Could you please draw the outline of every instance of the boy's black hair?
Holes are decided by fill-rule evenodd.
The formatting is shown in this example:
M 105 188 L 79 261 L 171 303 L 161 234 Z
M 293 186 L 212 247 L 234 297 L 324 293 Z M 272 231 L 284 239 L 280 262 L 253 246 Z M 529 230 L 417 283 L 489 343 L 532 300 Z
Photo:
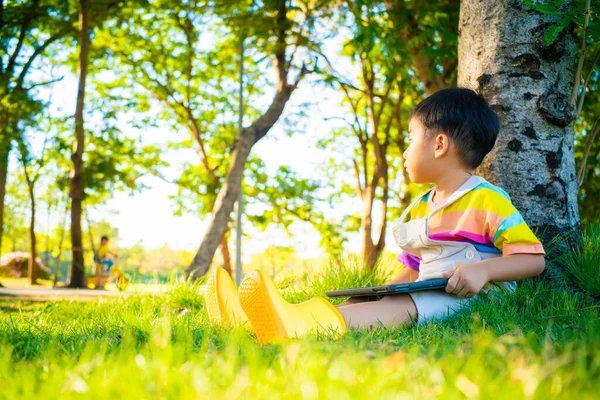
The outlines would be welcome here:
M 106 241 L 104 240 L 108 241 L 110 239 L 106 236 L 102 236 L 101 239 L 101 241 Z
M 490 107 L 484 97 L 467 88 L 447 88 L 439 91 L 431 95 L 417 105 L 412 111 L 408 119 L 417 118 L 424 126 L 427 133 L 433 135 L 444 132 L 449 136 L 455 145 L 462 160 L 470 167 L 474 169 L 480 165 L 485 157 L 494 147 L 500 128 L 498 116 Z

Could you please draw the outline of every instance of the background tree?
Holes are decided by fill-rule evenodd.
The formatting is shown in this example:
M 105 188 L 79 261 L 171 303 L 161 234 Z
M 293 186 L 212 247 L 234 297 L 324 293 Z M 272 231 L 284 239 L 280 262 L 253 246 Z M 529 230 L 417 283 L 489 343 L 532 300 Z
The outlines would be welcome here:
M 21 136 L 17 138 L 21 161 L 29 195 L 30 205 L 30 225 L 29 229 L 30 245 L 28 272 L 31 286 L 37 283 L 37 272 L 36 268 L 37 250 L 37 240 L 35 228 L 36 220 L 36 198 L 35 187 L 37 182 L 42 176 L 42 171 L 47 162 L 46 148 L 48 141 L 48 134 L 46 134 L 44 139 L 43 146 L 40 157 L 36 159 L 35 155 L 27 142 L 25 137 Z
M 88 0 L 79 0 L 79 53 L 77 65 L 79 81 L 75 114 L 74 118 L 75 126 L 75 140 L 71 157 L 73 164 L 69 191 L 71 199 L 71 241 L 72 259 L 70 287 L 82 287 L 85 267 L 83 256 L 81 220 L 83 209 L 83 201 L 86 195 L 85 190 L 88 184 L 84 170 L 84 155 L 85 141 L 84 114 L 86 87 L 86 81 L 90 60 L 98 57 L 91 43 L 92 34 L 107 25 L 112 26 L 119 21 L 120 10 L 138 4 L 137 2 L 124 2 L 117 0 L 109 0 L 97 1 L 92 3 Z M 113 175 L 118 175 L 117 165 L 112 158 L 101 160 L 105 167 L 113 171 Z M 127 155 L 126 149 L 121 149 L 120 155 Z M 127 185 L 126 181 L 122 181 Z
M 231 17 L 224 8 L 207 14 L 204 2 L 191 2 L 176 0 L 165 0 L 146 5 L 143 10 L 135 8 L 124 9 L 120 17 L 127 22 L 98 34 L 94 42 L 110 56 L 98 61 L 102 69 L 114 71 L 116 77 L 102 89 L 106 97 L 119 98 L 110 106 L 114 109 L 130 108 L 141 115 L 152 114 L 143 119 L 143 124 L 156 125 L 163 121 L 173 132 L 187 131 L 189 138 L 182 139 L 175 134 L 170 141 L 170 149 L 180 151 L 195 149 L 199 161 L 186 161 L 178 178 L 171 178 L 157 172 L 159 177 L 178 186 L 178 195 L 173 197 L 177 214 L 189 213 L 205 217 L 212 214 L 219 189 L 226 176 L 237 134 L 237 97 L 232 95 L 239 81 L 239 41 L 257 28 L 249 15 L 245 17 L 235 10 Z M 256 157 L 248 157 L 248 183 L 243 190 L 247 192 L 250 207 L 246 207 L 246 216 L 253 224 L 264 228 L 273 222 L 288 227 L 295 218 L 314 221 L 316 226 L 327 227 L 322 216 L 317 216 L 311 202 L 310 187 L 284 167 L 277 173 L 285 176 L 286 184 L 279 178 L 272 179 L 266 175 L 263 161 Z M 253 104 L 260 103 L 261 87 L 267 85 L 264 53 L 254 45 L 259 38 L 255 37 L 247 43 L 244 91 L 247 103 L 244 113 L 247 120 L 260 117 L 260 112 Z M 224 269 L 231 271 L 229 241 L 230 219 L 219 245 Z M 253 213 L 253 204 L 267 204 L 271 206 L 267 212 Z M 123 93 L 122 87 L 137 88 Z
M 238 132 L 227 176 L 218 194 L 210 224 L 199 249 L 187 271 L 196 278 L 206 274 L 215 251 L 225 232 L 234 203 L 239 197 L 244 167 L 253 146 L 266 135 L 280 117 L 290 97 L 308 70 L 306 64 L 310 59 L 302 61 L 300 67 L 295 56 L 312 41 L 311 33 L 318 13 L 322 13 L 327 3 L 317 4 L 313 2 L 293 2 L 292 6 L 293 12 L 288 13 L 289 7 L 287 0 L 272 0 L 265 3 L 263 7 L 257 8 L 251 7 L 244 13 L 267 29 L 253 32 L 257 39 L 265 41 L 265 54 L 272 57 L 275 76 L 275 96 L 269 108 L 249 126 Z M 243 5 L 227 2 L 228 8 Z M 321 9 L 314 9 L 315 5 Z
M 90 6 L 89 0 L 79 0 L 79 50 L 78 73 L 79 80 L 75 116 L 75 139 L 71 159 L 73 163 L 70 186 L 71 209 L 71 241 L 72 259 L 70 287 L 84 287 L 84 273 L 85 269 L 81 227 L 82 205 L 85 184 L 83 180 L 84 169 L 83 162 L 83 156 L 85 143 L 84 124 L 83 116 L 89 51 L 90 41 L 90 24 L 89 20 Z
M 209 28 L 219 29 L 215 17 L 206 13 L 206 3 L 168 0 L 147 4 L 144 9 L 128 8 L 122 16 L 128 23 L 106 31 L 98 39 L 98 43 L 111 57 L 107 60 L 101 60 L 104 68 L 109 68 L 118 74 L 119 79 L 106 87 L 108 93 L 119 91 L 126 85 L 138 89 L 121 98 L 125 104 L 115 103 L 113 107 L 132 107 L 138 112 L 147 112 L 152 109 L 159 109 L 158 118 L 146 119 L 145 123 L 156 125 L 160 121 L 164 121 L 175 132 L 187 129 L 192 140 L 173 140 L 172 149 L 184 149 L 195 148 L 200 164 L 186 162 L 180 177 L 173 181 L 159 174 L 161 178 L 178 185 L 179 192 L 176 201 L 180 212 L 189 211 L 205 216 L 212 211 L 217 190 L 226 174 L 229 154 L 228 150 L 234 143 L 236 127 L 235 117 L 236 99 L 230 95 L 237 79 L 236 50 L 236 38 L 224 40 L 213 38 L 215 48 L 203 49 L 201 38 L 210 34 Z M 250 95 L 257 92 L 257 85 L 264 82 L 254 68 L 246 71 L 251 84 L 247 89 Z M 226 233 L 219 246 L 223 256 L 223 267 L 231 273 L 230 255 Z M 255 115 L 253 107 L 249 107 L 247 113 L 251 116 Z
M 333 83 L 342 92 L 351 118 L 330 116 L 325 119 L 341 119 L 351 129 L 337 129 L 332 137 L 320 142 L 327 150 L 337 152 L 350 133 L 357 141 L 352 145 L 354 159 L 340 169 L 335 167 L 338 159 L 334 159 L 328 168 L 331 174 L 328 180 L 333 185 L 346 170 L 354 170 L 355 185 L 350 185 L 348 179 L 342 179 L 337 191 L 340 195 L 351 196 L 356 193 L 362 204 L 362 212 L 347 216 L 346 230 L 361 230 L 363 260 L 372 269 L 384 248 L 388 217 L 396 215 L 410 202 L 411 185 L 403 166 L 403 154 L 407 146 L 406 139 L 407 116 L 410 110 L 423 96 L 453 84 L 456 74 L 456 52 L 458 3 L 443 1 L 430 4 L 360 0 L 344 3 L 338 24 L 348 30 L 351 37 L 344 44 L 341 54 L 330 60 L 324 82 Z M 347 73 L 343 76 L 339 71 L 348 65 L 347 59 L 351 60 L 356 78 Z M 373 218 L 373 206 L 381 207 L 381 217 Z
M 402 0 L 385 0 L 384 4 L 397 35 L 393 37 L 395 41 L 397 50 L 403 58 L 412 60 L 413 70 L 423 85 L 426 95 L 432 94 L 446 87 L 454 86 L 456 80 L 457 66 L 458 24 L 460 0 L 446 0 L 426 1 L 420 0 L 407 2 Z M 365 0 L 358 0 L 356 4 L 369 3 Z
M 0 252 L 2 248 L 2 236 L 4 225 L 4 205 L 10 152 L 14 141 L 21 133 L 13 130 L 22 127 L 24 121 L 28 121 L 41 110 L 41 105 L 36 98 L 38 88 L 49 83 L 42 80 L 47 77 L 43 73 L 35 74 L 36 80 L 32 80 L 32 72 L 40 69 L 40 60 L 51 46 L 73 30 L 70 24 L 70 9 L 67 1 L 28 0 L 19 2 L 0 2 Z
M 410 77 L 407 72 L 411 64 L 396 52 L 395 41 L 388 41 L 391 24 L 386 13 L 378 10 L 379 4 L 375 2 L 375 6 L 348 4 L 348 16 L 344 17 L 353 36 L 344 44 L 343 57 L 338 63 L 343 65 L 349 58 L 356 69 L 357 79 L 349 79 L 343 76 L 325 54 L 327 62 L 326 82 L 339 89 L 344 95 L 344 104 L 348 105 L 350 118 L 338 117 L 348 126 L 335 132 L 334 136 L 321 142 L 322 146 L 333 152 L 343 139 L 351 136 L 355 141 L 353 154 L 346 169 L 354 171 L 354 186 L 344 179 L 339 189 L 340 194 L 356 194 L 362 203 L 362 210 L 359 215 L 362 247 L 362 256 L 366 266 L 373 269 L 384 248 L 388 216 L 388 202 L 390 198 L 390 186 L 407 187 L 407 181 L 398 186 L 395 177 L 405 179 L 401 160 L 405 147 L 405 134 L 404 93 L 409 85 Z M 376 202 L 381 206 L 381 215 L 378 222 L 374 223 L 373 209 Z M 402 204 L 410 198 L 401 192 Z M 338 163 L 337 158 L 332 164 Z

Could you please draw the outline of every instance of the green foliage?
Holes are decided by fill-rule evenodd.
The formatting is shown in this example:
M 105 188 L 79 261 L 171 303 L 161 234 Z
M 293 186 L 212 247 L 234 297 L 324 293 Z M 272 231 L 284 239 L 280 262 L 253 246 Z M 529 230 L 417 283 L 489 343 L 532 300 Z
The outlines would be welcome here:
M 259 202 L 267 206 L 259 213 L 246 215 L 250 221 L 264 230 L 271 223 L 276 223 L 288 230 L 291 224 L 297 220 L 316 223 L 324 218 L 316 206 L 320 199 L 318 198 L 320 182 L 300 177 L 287 166 L 281 166 L 272 178 L 268 177 L 265 172 L 264 162 L 255 159 L 256 164 L 251 165 L 249 169 L 252 173 L 245 188 L 245 194 L 253 202 Z
M 178 194 L 172 197 L 178 214 L 191 213 L 205 217 L 212 213 L 217 194 L 228 172 L 231 154 L 238 131 L 238 93 L 240 40 L 245 38 L 244 97 L 244 122 L 255 120 L 262 113 L 259 101 L 269 83 L 270 58 L 278 45 L 273 39 L 277 26 L 276 15 L 282 1 L 275 1 L 257 6 L 244 1 L 211 3 L 163 0 L 144 4 L 139 7 L 125 7 L 117 19 L 107 24 L 107 28 L 98 32 L 93 43 L 97 52 L 107 56 L 96 61 L 96 69 L 113 71 L 114 79 L 98 79 L 97 86 L 101 98 L 106 98 L 106 109 L 128 109 L 140 114 L 153 114 L 154 118 L 143 117 L 139 124 L 155 125 L 162 121 L 174 132 L 186 131 L 190 139 L 173 138 L 170 148 L 176 150 L 196 150 L 199 159 L 185 162 L 178 178 L 172 181 L 178 185 Z M 294 220 L 309 220 L 324 234 L 332 235 L 336 233 L 317 210 L 311 192 L 317 188 L 317 183 L 299 177 L 284 166 L 274 177 L 268 177 L 263 161 L 256 157 L 248 159 L 245 187 L 247 210 L 268 208 L 264 213 L 248 215 L 248 219 L 262 228 L 274 223 L 288 228 Z M 297 46 L 308 46 L 314 12 L 322 13 L 328 7 L 310 2 L 295 2 L 290 9 L 288 24 L 294 24 L 289 40 L 296 39 Z M 334 252 L 338 252 L 342 241 L 332 237 L 323 240 Z M 286 67 L 296 68 L 297 59 Z M 123 91 L 125 86 L 136 90 Z
M 387 8 L 388 19 L 385 25 L 386 33 L 382 39 L 387 42 L 391 53 L 403 60 L 413 59 L 418 52 L 431 58 L 430 72 L 434 75 L 439 75 L 443 83 L 447 86 L 455 86 L 457 77 L 458 53 L 458 37 L 459 1 L 435 0 L 437 1 L 414 1 L 410 2 L 398 1 L 383 2 Z M 421 82 L 418 87 L 423 89 L 426 82 Z M 367 0 L 364 3 L 380 3 Z M 413 72 L 417 69 L 413 67 Z
M 543 38 L 544 45 L 549 46 L 559 38 L 564 30 L 569 27 L 576 28 L 578 37 L 581 38 L 584 24 L 586 8 L 586 0 L 578 0 L 568 3 L 558 0 L 537 1 L 527 0 L 522 0 L 525 5 L 529 8 L 537 11 L 544 15 L 552 18 L 553 22 L 546 31 Z M 590 0 L 590 20 L 587 29 L 587 42 L 590 44 L 597 43 L 600 33 L 599 13 L 600 7 L 600 1 L 596 0 Z M 582 42 L 580 39 L 578 45 Z

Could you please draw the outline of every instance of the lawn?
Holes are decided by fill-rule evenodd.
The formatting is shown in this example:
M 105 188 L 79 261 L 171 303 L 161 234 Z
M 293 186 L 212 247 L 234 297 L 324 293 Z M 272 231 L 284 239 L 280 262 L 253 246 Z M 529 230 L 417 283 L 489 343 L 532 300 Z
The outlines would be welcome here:
M 548 398 L 597 398 L 600 390 L 600 303 L 584 292 L 556 288 L 544 280 L 521 282 L 516 292 L 478 300 L 470 310 L 449 321 L 408 329 L 350 332 L 343 337 L 311 337 L 260 347 L 253 336 L 241 328 L 231 330 L 209 325 L 198 284 L 176 283 L 165 293 L 153 296 L 141 294 L 96 302 L 52 302 L 40 303 L 0 300 L 0 399 L 61 398 L 135 399 L 182 398 L 372 398 Z M 381 275 L 364 273 L 351 266 L 341 269 L 331 267 L 315 277 L 306 275 L 279 283 L 289 300 L 297 302 L 322 293 L 331 286 L 352 283 L 376 283 L 386 278 Z M 580 258 L 590 257 L 584 250 Z M 593 240 L 589 250 L 596 251 Z

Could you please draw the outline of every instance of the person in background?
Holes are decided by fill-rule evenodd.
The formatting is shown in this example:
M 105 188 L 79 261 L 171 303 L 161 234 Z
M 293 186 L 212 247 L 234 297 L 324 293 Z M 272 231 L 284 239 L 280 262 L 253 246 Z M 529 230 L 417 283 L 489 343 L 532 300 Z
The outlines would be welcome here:
M 107 274 L 114 265 L 114 261 L 117 257 L 111 250 L 109 244 L 109 238 L 106 236 L 102 236 L 100 246 L 95 255 L 94 260 L 97 264 L 105 267 L 105 271 Z

